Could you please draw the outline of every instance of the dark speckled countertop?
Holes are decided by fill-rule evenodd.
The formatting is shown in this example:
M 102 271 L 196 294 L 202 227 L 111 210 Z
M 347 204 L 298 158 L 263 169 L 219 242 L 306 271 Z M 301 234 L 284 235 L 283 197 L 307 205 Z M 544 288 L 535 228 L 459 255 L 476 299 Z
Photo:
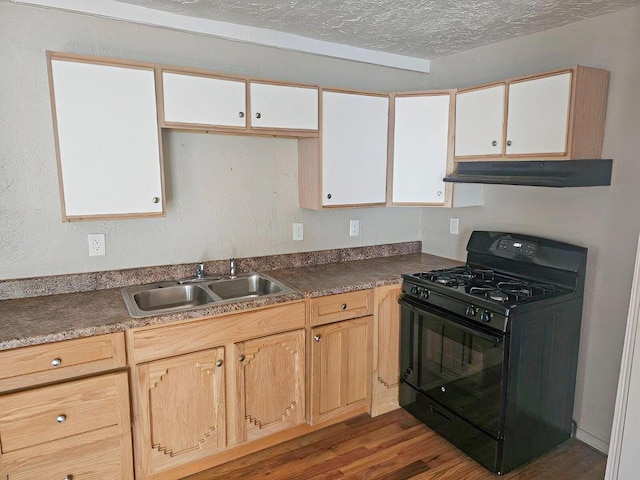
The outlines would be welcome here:
M 267 273 L 296 290 L 291 294 L 262 299 L 232 303 L 177 313 L 139 318 L 131 318 L 125 305 L 119 288 L 115 288 L 10 299 L 0 301 L 0 350 L 115 332 L 137 327 L 167 323 L 179 320 L 192 319 L 302 299 L 306 296 L 313 297 L 341 293 L 401 282 L 401 274 L 427 271 L 457 265 L 461 262 L 421 253 L 413 253 L 358 260 L 342 261 L 317 265 L 293 266 L 289 268 L 269 269 Z

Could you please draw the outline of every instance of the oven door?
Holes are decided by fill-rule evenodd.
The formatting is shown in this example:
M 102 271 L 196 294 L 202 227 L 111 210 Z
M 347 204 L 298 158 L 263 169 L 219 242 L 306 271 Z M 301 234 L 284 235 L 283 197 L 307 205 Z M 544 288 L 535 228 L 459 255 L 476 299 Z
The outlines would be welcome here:
M 401 298 L 400 380 L 445 407 L 457 416 L 496 439 L 502 438 L 504 404 L 503 385 L 506 372 L 505 351 L 505 334 L 500 332 L 491 333 L 474 326 L 455 316 L 407 298 Z

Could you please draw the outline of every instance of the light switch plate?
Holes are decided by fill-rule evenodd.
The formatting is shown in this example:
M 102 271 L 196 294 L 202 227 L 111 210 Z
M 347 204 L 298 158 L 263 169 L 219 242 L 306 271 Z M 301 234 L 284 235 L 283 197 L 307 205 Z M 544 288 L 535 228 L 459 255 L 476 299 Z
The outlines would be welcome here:
M 459 233 L 459 219 L 457 218 L 450 218 L 450 234 L 454 235 L 458 235 Z

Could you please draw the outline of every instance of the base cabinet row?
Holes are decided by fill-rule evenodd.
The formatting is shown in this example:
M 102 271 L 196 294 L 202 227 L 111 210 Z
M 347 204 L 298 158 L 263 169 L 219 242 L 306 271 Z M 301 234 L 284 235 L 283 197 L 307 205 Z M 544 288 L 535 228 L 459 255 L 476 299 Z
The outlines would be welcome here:
M 394 385 L 393 332 L 398 319 L 393 306 L 400 286 L 347 293 L 182 323 L 140 328 L 126 332 L 2 352 L 0 362 L 19 362 L 18 374 L 0 384 L 0 476 L 4 479 L 50 479 L 131 480 L 135 479 L 175 479 L 361 413 L 379 414 L 397 407 L 397 390 Z M 378 389 L 381 377 L 387 377 L 384 395 Z M 130 375 L 125 370 L 125 336 Z M 29 386 L 29 376 L 40 382 Z M 390 349 L 385 354 L 375 349 Z M 383 302 L 376 306 L 374 298 Z M 47 373 L 54 382 L 47 382 Z

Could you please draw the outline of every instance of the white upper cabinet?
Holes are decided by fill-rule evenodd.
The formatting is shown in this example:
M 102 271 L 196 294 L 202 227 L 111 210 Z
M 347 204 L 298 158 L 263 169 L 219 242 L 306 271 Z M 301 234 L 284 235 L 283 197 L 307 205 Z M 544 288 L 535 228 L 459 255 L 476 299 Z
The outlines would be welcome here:
M 383 96 L 327 91 L 323 91 L 322 140 L 321 154 L 322 158 L 322 206 L 341 206 L 379 204 L 385 204 L 386 198 L 387 146 L 389 97 Z
M 185 124 L 245 128 L 247 123 L 246 116 L 246 82 L 242 80 L 219 78 L 209 76 L 163 71 L 162 76 L 162 81 L 164 124 Z
M 318 130 L 318 89 L 314 87 L 303 87 L 255 82 L 250 82 L 251 128 L 268 128 L 298 130 Z
M 478 89 L 459 92 L 456 96 L 455 125 L 455 157 L 478 156 L 493 156 L 502 154 L 503 144 L 504 114 L 505 110 L 505 83 Z
M 443 178 L 447 175 L 449 153 L 451 93 L 446 93 L 415 96 L 395 96 L 395 120 L 393 132 L 393 165 L 392 204 L 444 204 L 446 200 Z
M 499 86 L 493 85 L 460 91 L 456 96 L 456 117 L 455 160 L 464 160 L 468 157 L 503 159 L 596 159 L 601 157 L 606 111 L 609 71 L 577 66 L 562 70 L 506 80 Z M 504 96 L 506 87 L 508 100 L 505 105 Z
M 53 113 L 64 221 L 110 217 L 114 218 L 163 215 L 164 209 L 162 170 L 156 104 L 154 67 L 98 60 L 87 57 L 50 54 L 50 73 Z
M 517 82 L 510 83 L 509 90 L 507 133 L 506 151 L 507 155 L 532 154 L 565 154 L 567 150 L 567 137 L 572 75 L 570 71 L 565 73 Z

